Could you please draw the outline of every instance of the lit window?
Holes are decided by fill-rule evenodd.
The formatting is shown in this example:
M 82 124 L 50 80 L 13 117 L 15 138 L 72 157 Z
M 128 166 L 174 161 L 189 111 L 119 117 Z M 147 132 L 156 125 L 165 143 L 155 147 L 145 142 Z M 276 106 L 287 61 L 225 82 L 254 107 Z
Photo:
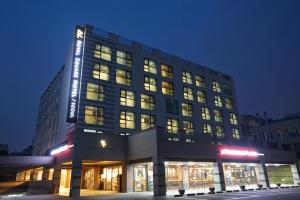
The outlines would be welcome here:
M 193 110 L 192 105 L 193 104 L 183 103 L 182 104 L 182 114 L 183 116 L 192 117 L 192 115 L 193 111 L 191 110 Z
M 204 123 L 203 126 L 203 133 L 210 136 L 212 135 L 212 129 L 210 124 Z
M 210 112 L 209 108 L 205 107 L 202 107 L 201 109 L 202 113 L 201 111 L 202 117 L 202 119 L 206 120 L 210 120 L 211 118 Z
M 144 109 L 150 110 L 154 110 L 155 106 L 155 97 L 151 95 L 143 94 L 141 94 L 141 108 Z
M 173 83 L 165 81 L 162 81 L 162 93 L 166 95 L 174 95 L 174 88 Z
M 162 77 L 173 78 L 174 74 L 173 76 L 173 67 L 171 66 L 162 64 L 161 67 L 161 75 Z
M 148 59 L 145 58 L 144 61 L 144 71 L 147 72 L 155 74 L 157 74 L 157 65 L 155 61 Z
M 203 76 L 197 75 L 195 76 L 196 86 L 199 87 L 206 88 L 206 86 L 205 77 Z
M 216 107 L 222 107 L 223 106 L 221 97 L 217 95 L 215 95 L 214 98 L 214 102 Z
M 223 122 L 223 116 L 222 111 L 218 110 L 214 110 L 214 117 L 216 122 L 221 122 L 219 123 Z
M 134 113 L 126 111 L 121 111 L 120 114 L 120 128 L 134 129 L 135 127 L 135 117 Z
M 104 87 L 101 85 L 94 84 L 90 83 L 87 83 L 87 86 L 86 99 L 98 101 L 104 101 L 105 96 Z
M 111 61 L 111 49 L 108 47 L 101 44 L 96 44 L 94 52 L 94 57 L 99 58 L 100 60 L 100 58 L 104 60 Z
M 132 76 L 131 72 L 126 70 L 116 69 L 116 83 L 130 86 L 132 82 Z
M 126 90 L 120 90 L 120 105 L 125 106 L 134 107 L 135 105 L 135 96 L 133 92 Z
M 86 124 L 103 125 L 104 121 L 104 113 L 103 108 L 99 108 L 90 106 L 85 106 L 85 113 L 84 120 Z
M 182 79 L 183 83 L 192 84 L 193 83 L 192 79 L 192 75 L 188 72 L 184 71 L 182 73 Z
M 104 80 L 108 81 L 109 79 L 109 69 L 107 65 L 106 65 L 95 63 L 94 65 L 93 74 L 93 78 Z
M 176 100 L 171 99 L 167 98 L 166 99 L 166 109 L 167 113 L 172 114 L 178 114 L 179 112 L 178 105 L 178 101 Z
M 237 119 L 237 118 L 236 114 L 230 113 L 230 124 L 235 125 L 237 125 L 238 124 Z
M 198 102 L 202 103 L 206 103 L 207 101 L 207 93 L 204 91 L 197 91 L 197 98 Z
M 216 92 L 221 93 L 221 84 L 220 83 L 216 81 L 212 81 L 213 91 Z
M 183 121 L 183 129 L 185 134 L 188 135 L 194 134 L 194 123 L 190 121 Z
M 168 133 L 172 133 L 174 134 L 178 133 L 178 121 L 176 119 L 168 118 L 167 121 L 167 131 Z
M 235 128 L 232 128 L 232 136 L 234 140 L 239 140 L 240 138 L 239 130 Z
M 144 130 L 155 127 L 156 119 L 155 121 L 155 116 L 151 115 L 142 114 L 141 117 L 141 130 Z
M 222 126 L 216 126 L 216 134 L 218 138 L 223 138 L 224 136 L 224 127 Z
M 188 100 L 193 100 L 194 98 L 193 97 L 193 93 L 191 88 L 183 87 L 183 90 L 184 98 Z
M 225 102 L 227 110 L 228 109 L 233 109 L 234 103 L 233 104 L 233 99 L 231 98 L 225 98 Z
M 117 57 L 116 61 L 118 64 L 125 65 L 129 67 L 133 66 L 132 65 L 132 57 L 130 53 L 118 50 L 117 51 Z
M 156 80 L 157 79 L 147 76 L 145 76 L 144 79 L 144 89 L 150 91 L 156 92 L 157 91 Z
M 49 180 L 53 180 L 54 168 L 50 168 L 49 170 L 48 179 Z

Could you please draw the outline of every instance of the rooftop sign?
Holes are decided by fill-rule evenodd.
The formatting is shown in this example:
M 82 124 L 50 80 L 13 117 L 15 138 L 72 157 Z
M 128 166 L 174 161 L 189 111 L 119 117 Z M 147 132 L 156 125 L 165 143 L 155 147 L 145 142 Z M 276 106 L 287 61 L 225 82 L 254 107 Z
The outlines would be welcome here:
M 264 156 L 264 154 L 263 153 L 259 153 L 254 149 L 250 148 L 238 147 L 221 147 L 219 148 L 220 152 L 219 156 L 221 157 L 230 158 L 243 158 L 254 159 L 260 156 Z

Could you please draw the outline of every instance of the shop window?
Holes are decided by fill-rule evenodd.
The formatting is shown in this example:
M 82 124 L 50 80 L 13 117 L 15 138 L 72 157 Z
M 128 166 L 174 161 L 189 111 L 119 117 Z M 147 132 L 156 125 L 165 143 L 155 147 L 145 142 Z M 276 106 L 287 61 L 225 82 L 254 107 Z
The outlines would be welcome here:
M 150 91 L 156 92 L 157 90 L 156 79 L 148 76 L 144 76 L 144 89 Z
M 198 102 L 203 103 L 205 104 L 207 101 L 207 93 L 204 91 L 197 91 L 197 98 Z
M 184 99 L 190 100 L 194 100 L 193 95 L 192 89 L 187 87 L 183 87 L 183 91 Z
M 105 95 L 104 86 L 90 83 L 87 83 L 87 86 L 86 99 L 98 101 L 104 101 Z
M 153 164 L 151 163 L 140 163 L 142 164 L 137 164 L 133 165 L 133 190 L 134 192 L 138 192 L 153 191 Z
M 184 71 L 182 71 L 182 79 L 183 83 L 192 84 L 193 84 L 192 76 L 191 73 Z
M 207 120 L 211 120 L 211 116 L 209 108 L 205 107 L 202 107 L 201 110 L 202 119 Z
M 153 110 L 155 109 L 155 97 L 151 95 L 143 94 L 141 94 L 141 107 L 142 109 Z
M 93 78 L 99 79 L 107 81 L 110 79 L 109 76 L 109 69 L 107 65 L 106 65 L 95 63 L 94 65 L 93 74 Z
M 53 180 L 54 168 L 50 168 L 49 170 L 48 179 L 49 180 Z
M 142 114 L 141 117 L 141 130 L 144 130 L 155 127 L 156 121 L 155 116 L 153 115 Z
M 134 92 L 126 90 L 120 90 L 120 105 L 125 106 L 134 107 L 135 105 L 135 96 Z
M 132 66 L 132 58 L 131 53 L 126 52 L 118 50 L 117 51 L 117 55 L 116 62 L 119 64 L 124 65 L 130 67 Z
M 223 138 L 224 136 L 224 127 L 222 126 L 216 126 L 216 134 L 218 138 Z
M 86 124 L 103 125 L 104 123 L 104 112 L 103 108 L 99 108 L 90 106 L 85 106 L 85 113 L 84 120 Z
M 200 75 L 196 75 L 195 78 L 197 88 L 198 87 L 206 88 L 206 86 L 205 77 Z
M 171 99 L 167 98 L 166 99 L 166 109 L 167 113 L 172 114 L 178 114 L 179 112 L 178 105 L 178 101 L 176 100 Z
M 167 121 L 167 131 L 168 133 L 177 134 L 178 132 L 179 127 L 178 122 L 176 119 L 168 118 Z
M 234 103 L 233 104 L 233 99 L 231 98 L 225 98 L 225 104 L 227 109 L 233 109 Z
M 214 102 L 216 107 L 222 107 L 223 106 L 221 97 L 217 95 L 215 95 L 214 98 Z
M 144 61 L 144 71 L 147 72 L 154 74 L 157 74 L 157 65 L 155 61 L 145 58 Z
M 192 104 L 184 103 L 182 103 L 182 115 L 188 117 L 192 117 L 193 115 L 193 109 Z
M 214 110 L 214 117 L 216 122 L 218 122 L 222 123 L 223 121 L 223 115 L 222 111 L 218 110 Z
M 240 138 L 240 134 L 238 129 L 236 128 L 232 128 L 232 136 L 234 140 L 239 140 Z
M 116 165 L 118 166 L 104 167 L 101 171 L 100 179 L 101 185 L 100 183 L 99 189 L 102 190 L 118 191 L 120 190 L 121 184 L 119 180 L 120 175 L 122 175 L 122 166 L 120 166 Z M 95 188 L 90 188 L 93 189 Z
M 162 81 L 162 93 L 165 95 L 174 95 L 174 87 L 173 83 L 165 81 Z
M 217 81 L 212 81 L 213 91 L 219 93 L 221 93 L 221 84 Z
M 232 113 L 230 113 L 230 124 L 235 125 L 237 125 L 238 124 L 237 119 L 237 118 L 236 114 Z
M 183 128 L 184 132 L 186 135 L 190 135 L 194 134 L 194 123 L 190 121 L 183 121 Z
M 203 133 L 206 135 L 212 136 L 212 129 L 210 124 L 204 123 L 203 126 Z
M 135 114 L 132 112 L 125 111 L 121 111 L 120 114 L 120 128 L 133 129 L 135 128 Z
M 116 69 L 116 83 L 126 85 L 131 86 L 132 82 L 132 73 L 129 71 L 120 69 Z
M 111 61 L 111 48 L 108 47 L 104 45 L 100 44 L 96 44 L 95 47 L 94 53 L 94 57 L 97 58 L 102 59 L 107 61 Z
M 173 73 L 173 67 L 169 65 L 166 65 L 162 64 L 161 67 L 161 75 L 162 77 L 173 78 L 174 74 Z

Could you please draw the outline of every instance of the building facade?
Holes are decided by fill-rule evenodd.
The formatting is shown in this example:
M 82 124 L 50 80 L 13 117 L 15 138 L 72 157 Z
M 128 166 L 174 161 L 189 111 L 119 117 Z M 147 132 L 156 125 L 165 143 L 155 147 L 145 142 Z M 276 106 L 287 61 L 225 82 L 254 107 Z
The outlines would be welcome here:
M 97 191 L 108 190 L 118 192 L 138 192 L 151 191 L 157 196 L 176 193 L 179 188 L 193 192 L 204 191 L 211 187 L 221 190 L 235 189 L 244 184 L 249 188 L 254 187 L 258 184 L 268 187 L 278 182 L 283 178 L 269 180 L 270 176 L 276 176 L 276 170 L 284 169 L 288 171 L 285 184 L 293 185 L 298 183 L 299 179 L 295 153 L 288 151 L 247 147 L 241 133 L 233 78 L 220 72 L 190 62 L 108 32 L 87 25 L 76 27 L 73 47 L 64 66 L 41 98 L 37 131 L 34 141 L 34 156 L 55 156 L 53 164 L 43 168 L 43 173 L 52 175 L 39 175 L 43 177 L 48 177 L 47 181 L 51 181 L 52 191 L 59 194 L 77 196 Z

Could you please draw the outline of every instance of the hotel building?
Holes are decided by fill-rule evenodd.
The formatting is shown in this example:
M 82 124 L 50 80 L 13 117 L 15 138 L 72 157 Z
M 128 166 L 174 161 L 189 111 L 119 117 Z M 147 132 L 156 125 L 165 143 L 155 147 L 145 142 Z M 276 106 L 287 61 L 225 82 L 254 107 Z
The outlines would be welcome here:
M 239 188 L 240 184 L 250 188 L 262 183 L 264 187 L 269 187 L 278 182 L 289 185 L 297 184 L 299 180 L 298 168 L 295 152 L 261 148 L 245 147 L 245 140 L 241 134 L 234 82 L 231 76 L 185 60 L 161 51 L 101 30 L 89 25 L 76 27 L 73 47 L 64 65 L 41 97 L 36 134 L 34 140 L 34 156 L 52 156 L 52 161 L 29 172 L 25 170 L 17 174 L 17 180 L 35 180 L 48 181 L 51 192 L 71 196 L 78 196 L 106 190 L 118 192 L 139 192 L 152 191 L 155 196 L 177 193 L 178 189 L 184 189 L 189 192 L 205 191 L 212 187 L 219 191 Z M 276 172 L 284 168 L 288 172 L 275 182 L 269 182 L 270 176 L 277 176 Z

